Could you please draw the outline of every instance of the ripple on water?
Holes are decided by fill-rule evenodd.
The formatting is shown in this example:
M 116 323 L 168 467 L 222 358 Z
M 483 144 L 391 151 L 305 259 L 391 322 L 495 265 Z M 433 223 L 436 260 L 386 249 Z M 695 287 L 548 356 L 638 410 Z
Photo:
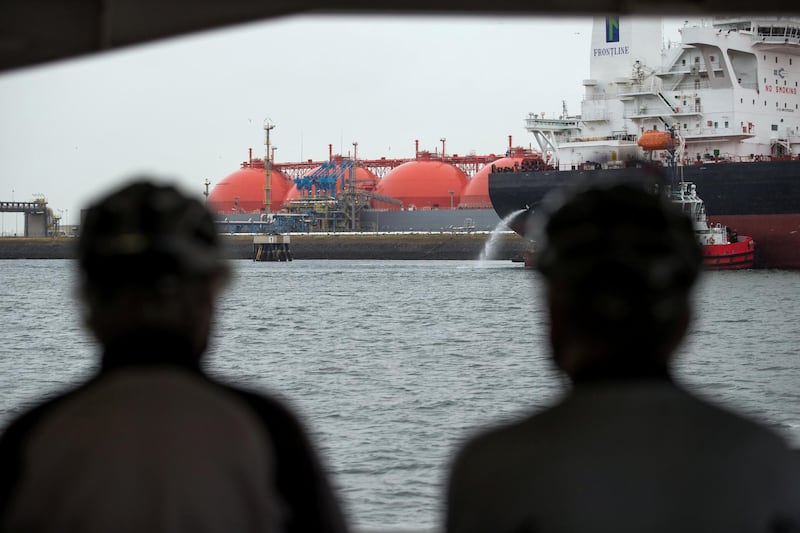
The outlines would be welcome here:
M 301 415 L 331 472 L 356 526 L 425 528 L 439 524 L 444 480 L 453 454 L 463 440 L 487 425 L 514 419 L 552 404 L 566 385 L 550 364 L 544 312 L 530 271 L 493 262 L 479 269 L 476 261 L 297 261 L 284 265 L 238 261 L 230 291 L 222 297 L 210 355 L 204 363 L 211 373 L 243 386 L 280 395 Z M 762 418 L 800 443 L 800 362 L 796 350 L 800 343 L 800 306 L 796 305 L 800 290 L 797 273 L 751 272 L 706 275 L 698 293 L 694 326 L 676 361 L 676 373 L 692 390 Z M 74 290 L 70 262 L 3 262 L 5 309 L 0 352 L 0 421 L 4 421 L 35 401 L 86 376 L 96 368 L 95 345 L 83 331 L 77 305 L 70 304 Z M 263 286 L 276 287 L 280 287 L 265 306 Z M 30 345 L 44 346 L 46 351 L 30 351 Z M 30 275 L 32 265 L 39 269 L 35 278 Z

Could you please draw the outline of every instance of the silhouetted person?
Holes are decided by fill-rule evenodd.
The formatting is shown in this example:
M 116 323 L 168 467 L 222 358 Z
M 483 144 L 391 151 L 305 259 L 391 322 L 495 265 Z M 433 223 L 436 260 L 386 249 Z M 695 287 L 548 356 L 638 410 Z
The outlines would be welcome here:
M 340 532 L 345 531 L 343 516 L 318 459 L 297 419 L 279 401 L 214 382 L 200 370 L 200 359 L 206 347 L 217 295 L 229 277 L 211 215 L 200 202 L 186 197 L 171 187 L 139 182 L 118 190 L 89 209 L 82 224 L 78 250 L 80 288 L 88 325 L 103 347 L 100 371 L 86 383 L 27 412 L 10 424 L 0 441 L 0 527 L 3 531 L 104 532 L 110 531 L 149 532 Z
M 670 358 L 685 333 L 690 316 L 691 289 L 700 270 L 701 256 L 690 221 L 662 198 L 629 184 L 586 189 L 570 197 L 547 220 L 537 266 L 545 284 L 553 362 L 572 380 L 571 390 L 555 405 L 518 422 L 490 430 L 469 441 L 456 458 L 447 490 L 446 530 L 450 533 L 489 532 L 733 532 L 796 531 L 800 524 L 800 481 L 797 459 L 780 437 L 758 424 L 694 396 L 675 383 L 670 374 Z

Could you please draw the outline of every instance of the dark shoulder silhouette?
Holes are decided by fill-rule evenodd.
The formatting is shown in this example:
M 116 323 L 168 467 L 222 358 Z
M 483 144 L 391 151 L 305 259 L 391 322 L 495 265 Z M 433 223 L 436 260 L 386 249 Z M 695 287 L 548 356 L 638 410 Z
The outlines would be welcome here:
M 642 184 L 594 184 L 565 197 L 543 221 L 536 266 L 549 312 L 549 332 L 553 363 L 570 378 L 572 387 L 557 404 L 514 423 L 486 431 L 468 441 L 454 461 L 447 491 L 446 530 L 451 533 L 486 532 L 662 532 L 793 531 L 800 526 L 800 475 L 797 458 L 780 437 L 761 425 L 692 395 L 672 379 L 669 363 L 691 320 L 691 290 L 700 270 L 700 254 L 690 221 L 658 194 Z
M 296 416 L 279 400 L 214 381 L 201 370 L 200 359 L 205 352 L 217 298 L 229 275 L 212 219 L 203 204 L 172 187 L 139 180 L 101 199 L 85 213 L 78 248 L 80 288 L 87 324 L 102 346 L 101 365 L 96 376 L 16 418 L 0 439 L 0 531 L 160 531 L 345 532 L 345 519 L 315 450 Z

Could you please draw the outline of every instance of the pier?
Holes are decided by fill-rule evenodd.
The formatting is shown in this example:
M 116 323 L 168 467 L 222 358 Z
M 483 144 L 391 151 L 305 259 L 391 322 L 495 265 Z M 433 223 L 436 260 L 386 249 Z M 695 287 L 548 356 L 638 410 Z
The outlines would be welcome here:
M 274 235 L 256 235 L 253 239 L 254 252 L 253 261 L 292 261 L 292 256 L 290 248 L 290 243 L 291 239 L 289 235 L 272 234 Z

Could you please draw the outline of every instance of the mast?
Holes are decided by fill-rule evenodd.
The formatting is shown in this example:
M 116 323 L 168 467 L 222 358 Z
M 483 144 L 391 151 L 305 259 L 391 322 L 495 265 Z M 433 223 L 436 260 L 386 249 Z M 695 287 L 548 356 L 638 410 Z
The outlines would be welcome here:
M 266 136 L 265 143 L 266 147 L 265 164 L 264 209 L 266 214 L 270 213 L 271 205 L 271 156 L 270 131 L 276 126 L 269 121 L 268 117 L 264 123 L 264 128 Z

